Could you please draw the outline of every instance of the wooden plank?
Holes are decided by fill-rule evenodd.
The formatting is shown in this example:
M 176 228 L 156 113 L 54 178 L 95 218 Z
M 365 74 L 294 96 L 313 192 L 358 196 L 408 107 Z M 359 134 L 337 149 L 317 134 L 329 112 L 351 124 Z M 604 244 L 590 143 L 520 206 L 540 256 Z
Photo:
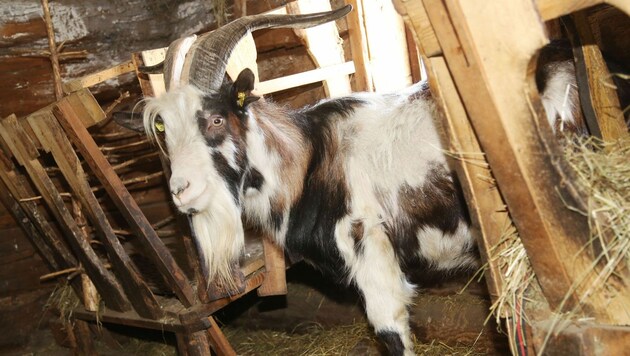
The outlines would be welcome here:
M 208 333 L 204 331 L 199 331 L 192 333 L 177 333 L 178 351 L 178 355 L 195 356 L 211 356 L 210 348 L 210 344 L 208 341 Z
M 155 320 L 155 319 L 142 318 L 133 311 L 123 312 L 119 312 L 112 310 L 107 310 L 97 313 L 85 310 L 82 306 L 73 310 L 73 317 L 77 319 L 88 321 L 97 321 L 101 323 L 109 323 L 153 330 L 173 332 L 182 332 L 186 330 L 176 316 L 171 313 L 167 313 L 163 318 Z
M 357 91 L 374 91 L 369 62 L 369 49 L 367 43 L 367 36 L 364 22 L 362 0 L 347 0 L 346 3 L 353 6 L 353 10 L 347 16 L 350 43 L 352 54 L 352 58 L 355 64 L 356 71 L 354 76 L 355 86 Z
M 539 129 L 535 117 L 543 114 L 542 105 L 528 84 L 534 81 L 527 78 L 529 65 L 533 56 L 547 41 L 538 13 L 530 1 L 520 0 L 509 4 L 481 3 L 471 0 L 424 0 L 424 5 L 441 45 L 448 65 L 467 112 L 510 211 L 544 293 L 552 308 L 563 310 L 581 307 L 586 314 L 601 322 L 625 324 L 630 323 L 627 307 L 630 303 L 630 292 L 625 284 L 615 285 L 619 293 L 609 298 L 599 294 L 581 301 L 585 289 L 594 283 L 594 274 L 599 268 L 592 269 L 593 260 L 592 251 L 583 248 L 589 241 L 588 224 L 584 216 L 566 207 L 583 209 L 585 204 L 579 191 L 571 182 L 575 180 L 570 170 L 562 159 L 562 153 L 550 130 Z M 504 51 L 504 43 L 511 43 L 510 51 Z M 509 27 L 510 31 L 497 30 Z
M 207 318 L 210 324 L 210 327 L 207 331 L 209 338 L 211 344 L 213 349 L 218 355 L 225 356 L 237 356 L 234 350 L 212 316 Z
M 542 20 L 546 21 L 560 17 L 581 10 L 594 6 L 598 4 L 606 3 L 616 7 L 624 12 L 630 17 L 630 3 L 626 0 L 564 0 L 560 1 L 556 0 L 536 0 L 536 5 L 542 19 Z
M 465 195 L 472 222 L 471 230 L 478 243 L 482 258 L 488 266 L 486 277 L 489 293 L 493 301 L 497 300 L 502 290 L 503 279 L 501 270 L 497 265 L 497 260 L 492 258 L 497 252 L 492 250 L 499 246 L 501 240 L 510 224 L 510 217 L 504 207 L 504 203 L 498 191 L 492 182 L 492 175 L 488 167 L 487 162 L 468 119 L 465 109 L 460 99 L 443 57 L 434 57 L 425 61 L 429 74 L 429 82 L 436 101 L 443 114 L 443 120 L 441 125 L 445 133 L 448 150 L 457 158 L 453 162 Z
M 19 163 L 25 167 L 32 181 L 50 208 L 66 236 L 68 242 L 72 247 L 75 254 L 85 270 L 91 277 L 95 285 L 109 308 L 121 311 L 130 310 L 130 305 L 123 292 L 121 287 L 113 276 L 105 267 L 88 242 L 87 237 L 83 235 L 63 201 L 58 191 L 46 173 L 45 169 L 37 159 L 32 157 L 22 156 L 20 152 L 27 152 L 28 148 L 20 146 L 33 145 L 29 140 L 21 140 L 25 135 L 15 117 L 10 117 L 3 120 L 0 125 L 0 135 L 5 143 L 10 147 L 19 148 L 14 153 Z
M 141 52 L 139 58 L 141 58 L 144 65 L 149 66 L 155 65 L 163 61 L 166 53 L 167 47 L 162 48 L 144 51 Z M 152 95 L 150 96 L 158 97 L 166 91 L 163 74 L 148 74 L 148 88 Z M 143 91 L 146 95 L 148 93 Z M 137 62 L 137 56 L 136 59 Z
M 362 1 L 364 21 L 366 29 L 370 60 L 371 73 L 375 91 L 388 92 L 404 89 L 411 84 L 410 63 L 405 35 L 403 18 L 396 11 L 391 0 L 372 0 L 370 1 Z
M 340 42 L 339 35 L 335 22 L 331 22 L 310 28 L 294 30 L 306 47 L 309 54 L 318 67 L 325 67 L 346 62 L 344 52 Z M 331 11 L 331 7 L 329 1 L 305 0 L 298 0 L 287 5 L 287 14 L 304 14 L 327 11 Z M 346 74 L 337 73 L 336 75 L 328 77 L 324 82 L 324 87 L 327 97 L 336 97 L 346 95 L 351 93 L 350 81 Z
M 586 321 L 579 321 L 571 323 L 564 327 L 560 328 L 551 320 L 546 320 L 533 323 L 533 343 L 537 354 L 554 355 L 596 355 L 600 356 L 615 355 L 627 355 L 630 348 L 630 326 L 617 326 L 601 325 Z M 543 350 L 542 346 L 546 338 L 549 338 Z
M 412 35 L 415 39 L 416 44 L 425 57 L 432 57 L 441 55 L 442 51 L 439 43 L 424 7 L 421 1 L 393 0 L 393 3 L 396 9 L 412 30 Z
M 258 84 L 257 91 L 258 95 L 263 95 L 280 91 L 292 88 L 325 80 L 328 78 L 336 76 L 340 74 L 345 75 L 351 74 L 355 72 L 354 62 L 346 62 L 346 63 L 329 66 L 291 75 L 262 82 Z
M 416 83 L 422 81 L 422 65 L 420 59 L 420 55 L 414 39 L 413 30 L 406 22 L 405 29 L 405 35 L 408 52 L 409 59 L 409 63 L 411 79 L 412 83 Z
M 571 38 L 576 59 L 576 69 L 580 99 L 591 134 L 609 142 L 629 136 L 627 128 L 616 91 L 613 86 L 612 77 L 603 58 L 602 54 L 597 44 L 592 25 L 587 12 L 583 10 L 572 15 L 573 24 L 569 24 L 570 20 L 564 22 L 576 32 L 570 31 Z
M 79 78 L 63 83 L 63 90 L 65 94 L 68 94 L 77 91 L 81 89 L 90 87 L 97 84 L 126 73 L 134 71 L 135 67 L 131 60 L 117 65 L 92 74 Z
M 87 177 L 71 144 L 54 116 L 49 112 L 28 116 L 28 122 L 43 147 L 50 151 L 71 189 L 80 201 L 108 253 L 113 269 L 127 292 L 128 297 L 138 314 L 144 317 L 158 318 L 162 316 L 160 307 L 152 293 L 140 275 L 120 243 L 98 201 L 94 195 L 86 179 Z
M 98 355 L 96 351 L 89 325 L 87 322 L 80 320 L 74 320 L 72 327 L 74 332 L 76 343 L 76 347 L 73 351 L 73 354 L 79 356 L 96 356 Z M 68 326 L 72 325 L 68 322 Z
M 51 250 L 44 240 L 44 238 L 33 222 L 29 219 L 27 214 L 20 205 L 14 196 L 10 192 L 4 181 L 0 180 L 0 201 L 11 213 L 17 223 L 22 229 L 24 233 L 46 264 L 49 269 L 54 270 L 60 269 L 60 265 L 57 263 L 57 259 L 53 250 Z
M 268 296 L 287 295 L 286 268 L 284 250 L 279 246 L 271 241 L 269 238 L 263 237 L 263 242 L 265 274 L 264 280 L 260 287 L 256 290 L 259 296 Z
M 42 216 L 36 203 L 32 201 L 21 201 L 21 200 L 32 196 L 31 192 L 26 188 L 28 184 L 26 179 L 22 174 L 15 170 L 11 163 L 11 166 L 3 166 L 0 170 L 0 178 L 10 194 L 18 201 L 28 218 L 37 228 L 46 243 L 53 252 L 53 256 L 60 268 L 65 268 L 76 267 L 78 264 L 76 260 L 60 237 L 47 220 Z M 0 149 L 0 162 L 7 160 L 4 154 Z
M 144 248 L 148 258 L 154 263 L 169 286 L 185 306 L 191 306 L 195 300 L 193 291 L 189 281 L 164 244 L 157 235 L 131 195 L 102 153 L 87 130 L 80 121 L 81 113 L 89 108 L 73 106 L 67 97 L 58 102 L 53 112 L 61 124 L 70 140 L 74 144 L 125 218 L 134 233 Z

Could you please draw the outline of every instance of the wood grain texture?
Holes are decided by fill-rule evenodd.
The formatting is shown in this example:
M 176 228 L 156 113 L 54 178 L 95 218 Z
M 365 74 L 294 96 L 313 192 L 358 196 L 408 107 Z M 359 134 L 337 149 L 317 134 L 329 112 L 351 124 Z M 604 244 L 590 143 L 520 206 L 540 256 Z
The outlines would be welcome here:
M 586 314 L 601 322 L 627 324 L 630 320 L 626 307 L 630 302 L 630 293 L 626 285 L 615 285 L 619 293 L 613 296 L 593 295 L 582 303 L 578 303 L 587 287 L 593 283 L 594 275 L 589 273 L 595 257 L 588 248 L 583 249 L 589 240 L 587 219 L 566 206 L 585 208 L 583 196 L 571 182 L 575 180 L 571 171 L 563 160 L 561 151 L 550 130 L 539 126 L 536 116 L 543 112 L 538 98 L 530 94 L 535 91 L 527 86 L 534 81 L 529 79 L 531 58 L 547 41 L 534 4 L 524 0 L 509 5 L 489 4 L 480 6 L 478 2 L 466 0 L 424 0 L 425 7 L 440 43 L 453 78 L 492 170 L 546 297 L 552 307 L 567 310 L 581 307 Z M 505 43 L 510 43 L 510 51 L 502 50 Z
M 157 235 L 133 198 L 129 193 L 80 120 L 81 114 L 92 109 L 81 106 L 73 106 L 69 99 L 65 98 L 58 102 L 53 111 L 71 141 L 82 155 L 84 159 L 123 215 L 145 250 L 145 254 L 156 266 L 174 292 L 185 306 L 191 306 L 196 300 L 191 286 L 185 274 L 177 264 L 164 244 Z
M 108 253 L 113 269 L 127 292 L 128 297 L 138 314 L 145 317 L 159 318 L 163 315 L 158 303 L 120 243 L 104 212 L 86 180 L 87 176 L 70 142 L 52 113 L 48 112 L 30 116 L 27 120 L 40 142 L 52 155 L 74 194 L 79 200 L 84 210 L 87 214 L 96 232 Z

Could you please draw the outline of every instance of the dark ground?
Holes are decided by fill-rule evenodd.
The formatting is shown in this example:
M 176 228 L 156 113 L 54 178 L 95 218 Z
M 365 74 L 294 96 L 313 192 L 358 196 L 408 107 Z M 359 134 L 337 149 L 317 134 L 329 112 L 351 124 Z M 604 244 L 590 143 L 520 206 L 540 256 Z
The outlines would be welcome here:
M 297 265 L 288 270 L 289 294 L 285 297 L 260 298 L 251 292 L 216 315 L 226 335 L 239 355 L 379 355 L 380 348 L 366 322 L 358 296 L 352 291 L 327 282 L 316 272 L 305 266 Z M 415 305 L 411 308 L 412 320 L 411 324 L 416 338 L 416 353 L 426 355 L 500 355 L 509 354 L 505 337 L 498 333 L 493 323 L 485 324 L 489 305 L 484 284 L 473 282 L 463 292 L 458 294 L 468 280 L 463 280 L 442 285 L 424 291 L 415 298 Z M 58 345 L 50 330 L 50 324 L 56 324 L 57 317 L 43 311 L 50 291 L 42 290 L 12 301 L 4 300 L 0 304 L 0 330 L 20 325 L 22 338 L 4 341 L 0 335 L 0 355 L 70 355 L 70 349 Z M 101 355 L 176 355 L 175 339 L 172 334 L 108 325 L 104 325 L 105 332 L 99 332 L 97 325 L 92 325 L 92 330 L 101 336 L 95 337 L 97 352 Z M 40 319 L 24 323 L 20 318 L 19 308 L 27 308 L 31 311 L 42 310 Z

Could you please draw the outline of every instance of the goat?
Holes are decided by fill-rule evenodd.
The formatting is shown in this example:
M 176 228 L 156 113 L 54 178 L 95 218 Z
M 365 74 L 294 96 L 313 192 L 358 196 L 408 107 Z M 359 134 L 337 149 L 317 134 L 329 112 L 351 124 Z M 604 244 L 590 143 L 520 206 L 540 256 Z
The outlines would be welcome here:
M 265 15 L 241 18 L 207 35 L 180 40 L 169 48 L 164 66 L 167 92 L 160 97 L 147 99 L 143 117 L 146 133 L 154 139 L 163 132 L 172 172 L 169 183 L 173 201 L 180 212 L 191 216 L 197 243 L 209 277 L 229 284 L 233 264 L 244 248 L 243 221 L 264 231 L 293 258 L 302 258 L 327 274 L 356 287 L 363 298 L 366 314 L 376 333 L 391 355 L 413 354 L 407 309 L 414 294 L 415 281 L 430 275 L 441 276 L 478 267 L 479 261 L 474 240 L 471 236 L 466 208 L 455 177 L 451 172 L 441 144 L 436 122 L 438 115 L 430 93 L 424 84 L 417 84 L 402 92 L 389 94 L 359 93 L 296 110 L 280 107 L 253 94 L 255 75 L 247 68 L 232 82 L 224 79 L 227 59 L 240 38 L 248 32 L 262 28 L 306 27 L 334 20 L 347 14 L 352 8 L 347 6 L 336 11 L 306 15 Z

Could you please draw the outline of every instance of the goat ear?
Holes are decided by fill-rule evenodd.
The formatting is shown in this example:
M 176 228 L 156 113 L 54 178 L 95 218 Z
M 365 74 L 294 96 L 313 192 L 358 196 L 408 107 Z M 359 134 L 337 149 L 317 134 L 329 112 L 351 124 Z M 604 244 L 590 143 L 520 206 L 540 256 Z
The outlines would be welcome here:
M 236 103 L 237 107 L 244 109 L 253 102 L 257 101 L 260 97 L 253 95 L 251 95 L 251 91 L 254 89 L 255 77 L 254 73 L 248 68 L 242 70 L 233 84 L 231 92 L 232 98 Z

